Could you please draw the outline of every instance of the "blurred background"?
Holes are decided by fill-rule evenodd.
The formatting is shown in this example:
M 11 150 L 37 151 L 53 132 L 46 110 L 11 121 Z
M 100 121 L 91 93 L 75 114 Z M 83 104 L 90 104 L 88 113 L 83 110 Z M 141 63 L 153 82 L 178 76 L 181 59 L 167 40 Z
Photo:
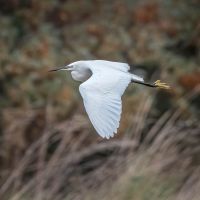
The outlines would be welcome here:
M 104 0 L 0 0 L 0 178 L 0 200 L 91 200 L 95 199 L 132 200 L 200 200 L 200 67 L 200 2 L 196 0 L 141 0 L 110 1 Z M 109 140 L 102 139 L 96 133 L 88 119 L 78 90 L 79 84 L 72 80 L 71 75 L 63 72 L 49 73 L 48 70 L 74 61 L 91 59 L 103 59 L 130 63 L 132 73 L 143 76 L 146 80 L 152 82 L 158 79 L 168 83 L 172 87 L 171 91 L 156 90 L 139 85 L 130 85 L 123 97 L 123 111 L 120 127 L 116 136 Z

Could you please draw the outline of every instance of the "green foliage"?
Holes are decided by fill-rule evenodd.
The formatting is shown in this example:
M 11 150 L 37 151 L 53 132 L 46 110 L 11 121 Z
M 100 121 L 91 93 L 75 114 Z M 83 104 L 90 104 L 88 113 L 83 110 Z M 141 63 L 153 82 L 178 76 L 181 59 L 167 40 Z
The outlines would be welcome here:
M 133 177 L 127 185 L 127 187 L 125 191 L 124 192 L 124 196 L 121 198 L 124 200 L 134 199 L 137 200 L 150 200 L 148 199 L 157 200 L 166 200 L 172 198 L 173 195 L 177 187 L 177 182 L 174 180 L 170 180 L 169 177 L 163 177 L 161 180 L 161 177 L 156 177 L 151 175 L 149 175 L 144 176 L 137 176 Z

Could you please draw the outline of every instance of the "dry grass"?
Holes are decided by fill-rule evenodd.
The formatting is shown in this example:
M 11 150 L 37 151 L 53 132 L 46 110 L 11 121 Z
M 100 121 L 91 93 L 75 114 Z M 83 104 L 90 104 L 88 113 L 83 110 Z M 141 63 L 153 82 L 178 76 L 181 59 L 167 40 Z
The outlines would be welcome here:
M 199 112 L 199 47 L 199 10 L 197 1 L 167 1 L 153 0 L 133 1 L 127 0 L 122 2 L 112 0 L 92 1 L 56 0 L 40 1 L 9 0 L 0 2 L 0 113 L 0 200 L 80 200 L 84 199 L 145 200 L 197 200 L 199 196 L 200 178 L 199 143 L 200 139 Z M 129 87 L 123 100 L 123 111 L 120 129 L 114 139 L 107 141 L 98 137 L 87 117 L 78 93 L 78 85 L 73 83 L 70 75 L 47 73 L 49 68 L 84 59 L 104 59 L 131 63 L 131 71 L 153 81 L 159 79 L 168 83 L 173 89 L 169 92 L 148 89 L 141 86 Z
M 106 141 L 100 141 L 92 139 L 92 130 L 88 129 L 88 121 L 82 116 L 77 115 L 67 122 L 52 124 L 51 119 L 47 116 L 51 116 L 51 106 L 47 106 L 45 120 L 45 126 L 41 135 L 33 143 L 26 147 L 26 151 L 21 158 L 15 156 L 11 158 L 19 159 L 12 162 L 12 165 L 6 165 L 11 169 L 5 168 L 1 176 L 2 177 L 0 193 L 1 199 L 9 199 L 13 200 L 30 199 L 40 200 L 45 199 L 94 199 L 96 195 L 100 199 L 145 199 L 149 197 L 151 199 L 197 199 L 199 192 L 198 188 L 199 184 L 199 172 L 200 168 L 198 156 L 200 151 L 198 143 L 200 137 L 199 132 L 200 128 L 195 116 L 185 117 L 185 110 L 181 108 L 176 108 L 166 111 L 149 130 L 145 137 L 141 138 L 146 126 L 152 103 L 144 95 L 144 106 L 141 106 L 136 119 L 138 126 L 133 128 L 125 135 L 124 139 L 117 139 Z M 190 102 L 199 96 L 199 88 L 198 88 L 184 98 L 185 101 Z M 33 120 L 26 119 L 28 127 Z M 18 124 L 12 124 L 16 128 Z M 16 148 L 19 152 L 23 150 Z M 35 114 L 30 114 L 31 118 Z M 8 130 L 13 129 L 10 126 Z

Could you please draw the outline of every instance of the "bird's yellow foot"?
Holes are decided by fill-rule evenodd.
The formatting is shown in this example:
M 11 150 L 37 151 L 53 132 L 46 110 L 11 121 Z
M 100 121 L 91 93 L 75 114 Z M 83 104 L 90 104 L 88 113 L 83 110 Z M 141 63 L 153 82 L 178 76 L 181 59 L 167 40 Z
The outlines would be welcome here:
M 166 90 L 170 89 L 170 86 L 165 83 L 163 83 L 159 80 L 155 81 L 154 85 L 159 88 L 164 89 L 168 89 Z

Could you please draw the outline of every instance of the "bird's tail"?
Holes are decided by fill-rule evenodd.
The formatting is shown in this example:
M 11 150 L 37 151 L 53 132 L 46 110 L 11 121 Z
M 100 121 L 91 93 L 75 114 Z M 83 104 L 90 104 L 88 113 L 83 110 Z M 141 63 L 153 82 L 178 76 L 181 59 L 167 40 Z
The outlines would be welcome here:
M 134 74 L 132 74 L 132 82 L 138 81 L 139 82 L 144 82 L 144 79 L 141 77 Z
M 165 83 L 164 83 L 159 80 L 158 80 L 153 83 L 148 83 L 144 81 L 144 79 L 136 75 L 132 74 L 132 78 L 131 82 L 140 84 L 150 87 L 155 87 L 168 90 L 169 88 L 170 90 L 170 86 Z

